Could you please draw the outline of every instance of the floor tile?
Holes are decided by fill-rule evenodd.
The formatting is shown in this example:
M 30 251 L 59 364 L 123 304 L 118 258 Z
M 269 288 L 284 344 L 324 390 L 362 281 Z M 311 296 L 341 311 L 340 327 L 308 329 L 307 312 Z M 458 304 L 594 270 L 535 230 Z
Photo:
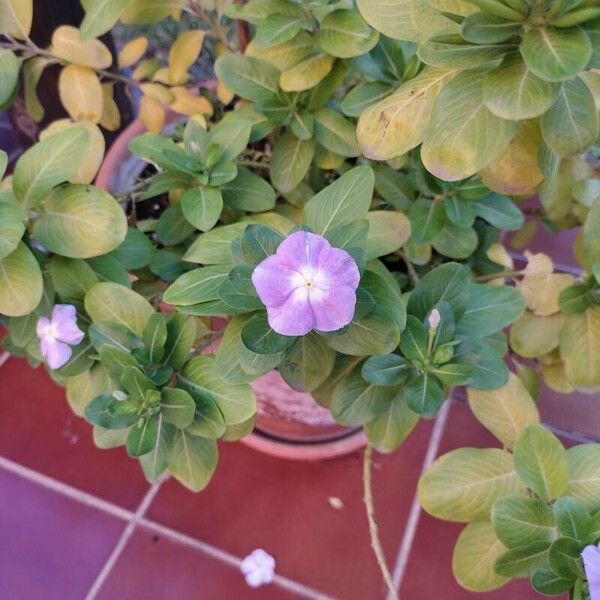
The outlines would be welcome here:
M 273 584 L 269 584 L 256 589 L 249 587 L 238 569 L 186 546 L 162 537 L 147 530 L 140 529 L 136 531 L 128 543 L 123 554 L 113 569 L 98 595 L 98 600 L 164 600 L 197 598 L 203 600 L 290 600 L 300 597 Z
M 383 591 L 382 580 L 370 546 L 367 523 L 362 498 L 362 452 L 344 458 L 316 463 L 289 461 L 266 456 L 238 444 L 221 444 L 221 460 L 214 479 L 205 491 L 197 495 L 187 492 L 176 481 L 168 481 L 149 510 L 149 517 L 239 556 L 244 556 L 254 548 L 262 547 L 277 559 L 278 573 L 343 600 L 362 600 L 382 597 Z M 375 503 L 384 549 L 391 558 L 397 552 L 432 427 L 431 422 L 421 422 L 399 451 L 390 456 L 377 455 L 373 470 Z M 332 498 L 341 499 L 342 508 L 334 508 Z
M 58 386 L 48 377 L 43 368 L 31 369 L 26 362 L 20 359 L 10 358 L 0 371 L 0 455 L 83 490 L 130 509 L 136 509 L 148 486 L 137 462 L 128 457 L 124 449 L 100 450 L 93 443 L 91 427 L 83 420 L 72 413 L 66 400 L 64 390 Z
M 79 600 L 83 598 L 114 547 L 124 526 L 123 522 L 22 479 L 5 471 L 0 470 L 0 597 L 4 600 Z
M 446 600 L 505 600 L 509 599 L 528 600 L 539 600 L 540 596 L 532 590 L 528 580 L 524 579 L 513 581 L 496 591 L 483 594 L 477 594 L 464 590 L 455 580 L 451 569 L 453 548 L 460 531 L 464 528 L 464 524 L 442 521 L 422 512 L 419 521 L 414 542 L 400 591 L 401 598 L 408 600 L 431 598 L 442 598 Z M 498 447 L 499 443 L 473 416 L 466 402 L 457 402 L 452 406 L 449 416 L 447 428 L 442 438 L 439 453 L 440 455 L 460 447 Z

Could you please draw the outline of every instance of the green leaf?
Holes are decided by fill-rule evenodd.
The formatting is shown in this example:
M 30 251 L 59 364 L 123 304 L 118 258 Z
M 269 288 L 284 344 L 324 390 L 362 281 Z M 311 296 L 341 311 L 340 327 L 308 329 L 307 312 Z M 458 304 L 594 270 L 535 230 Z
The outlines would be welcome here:
M 161 361 L 164 354 L 164 347 L 167 337 L 167 330 L 164 317 L 159 313 L 153 313 L 150 317 L 144 329 L 143 334 L 144 345 L 148 355 L 149 364 L 155 364 Z
M 467 228 L 459 227 L 449 222 L 435 235 L 431 241 L 432 246 L 437 252 L 450 258 L 459 259 L 464 259 L 471 255 L 477 247 L 479 241 L 476 232 L 471 228 Z
M 561 85 L 556 101 L 544 115 L 541 120 L 541 127 L 542 135 L 547 146 L 556 154 L 562 157 L 568 157 L 583 152 L 596 141 L 599 131 L 599 123 L 595 100 L 590 90 L 579 77 L 565 82 Z
M 54 189 L 43 201 L 43 213 L 35 222 L 32 235 L 49 250 L 55 253 L 72 258 L 88 258 L 105 254 L 118 247 L 124 241 L 127 231 L 127 222 L 125 214 L 119 205 L 110 195 L 99 188 L 88 185 L 70 185 Z
M 225 117 L 212 128 L 208 134 L 206 142 L 208 145 L 215 144 L 220 147 L 219 162 L 234 160 L 239 154 L 245 150 L 248 144 L 251 132 L 251 125 L 247 120 L 236 118 L 235 113 L 226 113 Z
M 139 423 L 130 429 L 126 442 L 128 454 L 133 457 L 139 457 L 149 453 L 155 446 L 157 442 L 158 426 L 158 422 L 156 417 L 151 417 L 143 420 L 141 424 Z
M 491 193 L 481 199 L 472 201 L 471 203 L 477 215 L 499 229 L 510 230 L 518 230 L 524 225 L 524 217 L 522 212 L 514 202 L 509 197 L 495 193 Z
M 284 238 L 277 232 L 271 228 L 260 224 L 251 224 L 245 230 L 242 236 L 241 243 L 241 247 L 244 258 L 248 264 L 257 264 L 269 256 L 273 255 Z
M 375 258 L 389 254 L 398 249 L 407 242 L 411 234 L 411 222 L 402 212 L 378 210 L 368 212 L 366 216 L 369 226 L 366 248 L 366 260 L 371 260 Z
M 522 431 L 515 445 L 514 453 L 516 470 L 523 482 L 539 496 L 545 500 L 550 501 L 564 493 L 567 487 L 569 476 L 565 449 L 556 436 L 540 425 L 530 425 Z
M 559 89 L 558 85 L 541 79 L 532 73 L 528 67 L 519 56 L 508 56 L 499 68 L 493 70 L 486 75 L 483 87 L 483 97 L 487 107 L 494 115 L 506 119 L 513 120 L 530 119 L 541 115 L 549 109 L 555 100 Z
M 314 112 L 314 117 L 315 121 L 314 128 L 315 137 L 320 144 L 328 150 L 342 156 L 351 157 L 359 156 L 361 152 L 356 139 L 356 133 L 354 124 L 347 120 L 343 116 L 327 107 L 323 107 Z
M 135 358 L 131 355 L 130 351 L 112 345 L 107 344 L 100 346 L 98 353 L 102 364 L 106 369 L 111 378 L 116 384 L 120 384 L 122 371 L 127 367 L 130 366 L 135 368 L 139 366 Z
M 213 397 L 201 391 L 193 390 L 189 387 L 189 392 L 193 397 L 195 404 L 193 422 L 185 429 L 192 434 L 211 439 L 217 439 L 222 438 L 227 429 L 225 423 L 223 415 L 220 410 L 219 406 Z M 240 427 L 237 423 L 231 427 Z
M 255 43 L 263 47 L 267 47 L 287 42 L 293 38 L 303 29 L 310 29 L 312 21 L 303 14 L 296 15 L 281 13 L 276 13 L 268 16 L 259 26 L 256 31 L 254 38 Z
M 176 245 L 182 242 L 194 232 L 194 228 L 184 216 L 180 205 L 171 205 L 163 212 L 159 218 L 156 230 L 158 241 L 162 244 L 167 246 Z
M 320 47 L 328 53 L 339 58 L 349 58 L 367 53 L 376 45 L 379 38 L 378 32 L 372 30 L 356 10 L 347 10 L 339 9 L 328 13 L 321 22 L 316 36 L 316 40 Z
M 85 10 L 85 16 L 80 26 L 80 34 L 82 39 L 86 40 L 97 37 L 110 30 L 117 21 L 122 13 L 133 4 L 135 0 L 81 0 Z
M 180 369 L 190 356 L 190 352 L 196 338 L 197 328 L 196 323 L 194 318 L 185 316 L 180 314 L 174 314 L 166 322 L 167 336 L 164 346 L 165 352 L 163 358 L 163 363 L 168 365 L 175 370 Z
M 185 218 L 196 228 L 205 231 L 212 229 L 219 219 L 223 206 L 223 199 L 219 188 L 201 186 L 187 190 L 183 195 L 181 199 L 181 209 Z
M 196 405 L 190 394 L 183 390 L 175 388 L 167 387 L 162 390 L 161 399 L 161 414 L 164 418 L 166 422 L 180 428 L 186 428 L 193 422 L 196 409 Z
M 453 574 L 462 587 L 472 592 L 482 592 L 494 590 L 505 584 L 509 580 L 497 574 L 494 568 L 495 561 L 505 552 L 505 547 L 497 538 L 491 525 L 487 520 L 468 524 L 458 537 L 453 553 L 452 562 Z
M 13 188 L 16 198 L 27 208 L 33 208 L 38 206 L 40 202 L 53 187 L 67 180 L 77 172 L 84 157 L 90 141 L 90 137 L 86 128 L 82 126 L 74 126 L 49 136 L 26 151 L 19 159 L 15 167 L 13 178 Z
M 17 247 L 22 237 L 25 230 L 25 215 L 22 210 L 17 205 L 10 202 L 0 202 L 0 259 L 4 258 L 13 252 Z
M 569 482 L 565 493 L 579 501 L 588 510 L 593 513 L 600 510 L 600 444 L 587 443 L 574 446 L 567 450 L 567 458 L 569 470 Z
M 275 200 L 276 196 L 275 192 L 268 182 L 261 177 L 253 173 L 247 168 L 238 166 L 238 172 L 235 179 L 221 186 L 222 197 L 225 204 L 237 210 L 253 212 L 261 212 L 271 210 L 275 205 Z
M 410 365 L 403 357 L 396 354 L 389 354 L 387 355 L 370 357 L 363 365 L 361 372 L 363 379 L 369 383 L 380 386 L 392 386 L 402 384 L 407 378 L 410 372 Z
M 20 40 L 27 40 L 32 24 L 33 3 L 32 0 L 5 0 L 0 6 L 0 34 L 7 34 Z
M 154 390 L 156 386 L 153 381 L 146 376 L 138 366 L 125 366 L 122 370 L 120 379 L 121 387 L 134 397 L 141 403 L 145 400 L 147 392 Z
M 340 103 L 340 107 L 345 115 L 358 118 L 368 107 L 384 99 L 392 93 L 393 89 L 389 84 L 378 82 L 363 82 L 352 88 Z
M 226 281 L 221 286 L 218 291 L 219 298 L 228 306 L 238 313 L 250 312 L 259 309 L 264 309 L 264 306 L 258 297 L 251 278 L 254 268 L 250 265 L 238 265 L 232 269 Z
M 178 379 L 178 383 L 195 398 L 199 396 L 207 396 L 216 402 L 224 418 L 227 425 L 234 425 L 245 421 L 254 415 L 256 411 L 256 399 L 250 387 L 244 384 L 237 385 L 226 382 L 220 377 L 215 360 L 207 356 L 196 356 L 187 363 Z
M 432 201 L 424 198 L 420 198 L 410 206 L 409 214 L 412 234 L 411 241 L 418 244 L 423 244 L 432 241 L 442 230 L 446 222 L 443 204 L 438 201 Z
M 407 438 L 419 421 L 419 417 L 411 410 L 407 406 L 401 394 L 398 394 L 392 401 L 388 403 L 384 410 L 367 423 L 364 427 L 365 433 L 370 441 L 379 452 L 391 452 L 400 446 L 401 443 Z
M 570 590 L 573 585 L 573 581 L 570 579 L 564 579 L 549 569 L 543 568 L 544 569 L 539 569 L 533 573 L 531 580 L 532 587 L 537 591 L 545 595 L 560 595 Z
M 474 371 L 473 367 L 462 363 L 450 362 L 439 366 L 433 367 L 430 371 L 435 377 L 441 381 L 443 385 L 448 387 L 466 384 L 471 377 Z
M 437 459 L 421 478 L 418 485 L 418 497 L 424 509 L 435 517 L 451 521 L 466 522 L 489 519 L 492 507 L 497 499 L 513 494 L 526 494 L 526 490 L 516 473 L 512 455 L 504 450 L 491 449 L 461 448 L 450 452 Z
M 154 251 L 153 245 L 148 236 L 138 229 L 133 227 L 128 227 L 124 241 L 111 253 L 125 269 L 141 269 L 149 265 L 153 255 Z
M 568 496 L 564 496 L 557 499 L 552 508 L 555 520 L 561 535 L 578 540 L 583 543 L 587 540 L 592 528 L 592 523 L 590 514 L 582 504 L 573 498 Z
M 309 168 L 314 155 L 314 142 L 311 140 L 301 140 L 288 131 L 279 137 L 274 145 L 269 170 L 271 181 L 277 190 L 283 193 L 289 192 L 295 188 L 302 180 L 306 174 Z
M 366 382 L 361 376 L 361 368 L 358 364 L 350 374 L 345 377 L 336 385 L 331 399 L 330 410 L 332 415 L 340 424 L 348 426 L 356 426 L 365 424 L 386 410 L 388 406 L 400 394 L 401 386 L 377 386 Z
M 443 87 L 436 99 L 421 150 L 421 156 L 424 166 L 434 175 L 446 181 L 455 181 L 471 176 L 492 161 L 504 151 L 517 131 L 519 123 L 501 119 L 490 112 L 483 99 L 483 75 L 477 70 L 468 70 L 460 73 Z
M 183 257 L 186 261 L 206 264 L 231 265 L 231 257 L 229 253 L 229 249 L 233 241 L 240 237 L 248 223 L 234 223 L 234 224 L 222 226 L 199 236 L 191 245 Z
M 218 299 L 218 289 L 227 279 L 231 268 L 226 266 L 217 265 L 196 269 L 180 276 L 165 292 L 163 298 L 164 302 L 180 306 L 187 306 Z
M 413 315 L 420 319 L 425 319 L 434 306 L 443 300 L 449 303 L 456 318 L 460 318 L 466 310 L 469 297 L 469 279 L 466 271 L 463 266 L 457 263 L 447 263 L 432 270 L 421 279 L 410 295 L 407 308 L 408 313 Z
M 42 272 L 34 256 L 30 250 L 23 242 L 19 242 L 15 250 L 0 260 L 0 314 L 13 317 L 26 315 L 36 308 L 42 298 L 43 286 Z
M 594 295 L 587 284 L 575 284 L 562 290 L 559 297 L 559 307 L 562 312 L 569 313 L 582 313 L 594 304 Z M 558 345 L 558 334 L 556 340 L 557 341 L 556 345 Z
M 348 224 L 358 219 L 364 218 L 367 214 L 372 198 L 374 186 L 374 173 L 370 167 L 360 166 L 352 169 L 316 194 L 304 207 L 304 224 L 320 235 L 324 235 L 334 227 Z
M 471 202 L 459 199 L 458 196 L 453 195 L 445 197 L 443 203 L 446 215 L 446 216 L 451 222 L 459 227 L 466 228 L 470 228 L 474 223 L 476 216 L 474 209 Z
M 476 12 L 467 16 L 463 22 L 461 28 L 461 36 L 467 41 L 478 44 L 490 44 L 502 42 L 509 40 L 519 34 L 522 28 L 522 24 L 506 21 L 505 19 L 488 15 L 482 12 Z
M 246 323 L 241 332 L 241 341 L 248 350 L 260 354 L 275 354 L 287 349 L 296 341 L 296 336 L 286 336 L 278 334 L 270 327 L 265 313 L 260 313 L 255 315 Z
M 137 405 L 132 402 L 115 400 L 111 394 L 105 393 L 94 398 L 87 406 L 84 411 L 85 417 L 90 423 L 109 429 L 120 429 L 129 427 L 138 421 Z
M 178 481 L 196 493 L 207 486 L 215 470 L 218 460 L 217 442 L 190 434 L 184 430 L 176 430 L 173 441 L 171 459 L 168 469 Z
M 431 418 L 435 417 L 445 399 L 446 395 L 437 377 L 428 371 L 422 373 L 408 383 L 404 389 L 404 396 L 408 407 L 414 412 L 424 418 Z
M 525 427 L 539 423 L 539 414 L 535 403 L 519 378 L 511 373 L 507 384 L 500 388 L 492 390 L 483 390 L 467 389 L 469 405 L 476 418 L 506 446 L 510 449 L 514 448 L 516 442 L 521 432 Z
M 548 543 L 534 543 L 530 545 L 509 550 L 500 556 L 495 562 L 494 567 L 496 573 L 504 577 L 511 578 L 528 577 L 533 571 L 546 565 L 548 561 Z
M 419 46 L 417 54 L 420 60 L 430 66 L 439 68 L 456 69 L 475 68 L 502 57 L 506 54 L 509 46 L 496 44 L 479 45 L 466 43 L 462 37 L 454 35 L 448 43 L 444 36 L 442 41 L 434 39 L 425 42 Z
M 282 376 L 291 388 L 301 392 L 310 392 L 320 386 L 330 374 L 334 366 L 336 354 L 326 343 L 322 337 L 313 332 L 298 338 L 289 352 L 278 366 L 278 370 Z
M 162 414 L 157 415 L 157 425 L 156 442 L 152 450 L 140 458 L 140 462 L 146 477 L 150 482 L 156 482 L 167 468 L 171 459 L 172 446 L 175 433 L 175 429 L 172 425 L 167 424 Z
M 95 324 L 114 324 L 123 326 L 133 333 L 142 336 L 147 322 L 154 310 L 150 304 L 144 297 L 121 285 L 108 282 L 96 283 L 87 293 L 84 302 L 86 311 Z
M 585 574 L 582 565 L 581 552 L 583 545 L 580 541 L 567 537 L 561 537 L 552 544 L 548 556 L 548 560 L 550 569 L 559 576 L 565 579 L 569 579 L 572 581 L 577 578 L 585 578 Z
M 539 77 L 547 81 L 554 82 L 567 80 L 574 77 L 585 68 L 591 56 L 592 49 L 589 39 L 581 28 L 575 27 L 566 29 L 560 28 L 544 28 L 540 27 L 527 30 L 524 35 L 520 47 L 520 52 L 530 70 Z
M 279 90 L 279 71 L 267 62 L 239 54 L 228 53 L 219 57 L 215 63 L 215 72 L 218 78 L 232 91 L 243 98 L 254 101 L 263 101 L 277 95 Z
M 426 358 L 428 345 L 428 335 L 424 325 L 421 321 L 412 315 L 407 315 L 406 327 L 402 333 L 400 340 L 400 348 L 404 356 L 413 361 L 424 362 Z
M 0 49 L 0 107 L 4 107 L 11 99 L 18 83 L 20 65 L 20 61 L 12 51 L 7 49 Z
M 508 496 L 497 499 L 492 508 L 491 518 L 496 534 L 502 543 L 509 548 L 525 547 L 531 544 L 544 544 L 546 548 L 557 538 L 557 532 L 552 511 L 550 507 L 540 499 L 521 496 Z
M 84 412 L 85 408 L 90 401 L 97 396 L 112 389 L 112 386 L 106 370 L 102 365 L 97 364 L 94 367 L 83 372 L 78 375 L 68 378 L 66 384 L 66 395 L 70 407 L 77 416 L 84 417 Z

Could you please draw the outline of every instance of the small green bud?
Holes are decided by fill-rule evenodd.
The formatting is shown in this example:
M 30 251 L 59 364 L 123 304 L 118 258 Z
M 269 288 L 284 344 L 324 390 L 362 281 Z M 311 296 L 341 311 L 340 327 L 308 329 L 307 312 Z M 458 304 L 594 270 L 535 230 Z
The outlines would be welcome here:
M 433 362 L 436 364 L 444 364 L 448 362 L 452 359 L 454 355 L 454 351 L 453 344 L 445 344 L 438 347 L 435 351 L 433 357 Z

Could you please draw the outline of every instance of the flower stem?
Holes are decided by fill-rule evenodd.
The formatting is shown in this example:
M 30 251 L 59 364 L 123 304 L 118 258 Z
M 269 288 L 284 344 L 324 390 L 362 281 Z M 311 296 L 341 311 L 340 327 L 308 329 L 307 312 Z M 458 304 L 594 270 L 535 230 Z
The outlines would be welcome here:
M 381 572 L 392 599 L 398 600 L 398 595 L 394 585 L 393 580 L 386 562 L 385 556 L 378 533 L 378 526 L 375 517 L 375 512 L 373 496 L 371 470 L 373 447 L 368 442 L 364 452 L 363 471 L 364 500 L 371 541 L 371 545 L 375 554 Z
M 525 271 L 501 271 L 491 274 L 483 275 L 476 277 L 474 281 L 480 282 L 484 282 L 500 278 L 507 277 L 514 277 L 521 276 L 525 275 Z
M 420 279 L 415 269 L 413 264 L 404 252 L 399 249 L 396 253 L 403 261 L 406 267 L 408 276 L 413 286 L 416 286 Z

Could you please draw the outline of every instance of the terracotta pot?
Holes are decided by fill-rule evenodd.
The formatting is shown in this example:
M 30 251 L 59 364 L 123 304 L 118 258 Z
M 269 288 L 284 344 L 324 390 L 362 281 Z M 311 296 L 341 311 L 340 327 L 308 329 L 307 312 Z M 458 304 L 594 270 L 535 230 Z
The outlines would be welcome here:
M 327 410 L 317 404 L 310 394 L 300 393 L 290 388 L 277 371 L 270 371 L 251 384 L 257 397 L 258 407 L 255 431 L 241 441 L 248 446 L 270 455 L 295 460 L 320 460 L 346 455 L 364 447 L 366 439 L 361 428 L 348 428 L 338 425 Z M 142 161 L 129 153 L 127 146 L 130 140 L 145 131 L 141 122 L 137 119 L 125 129 L 110 148 L 96 178 L 96 185 L 112 193 L 117 193 L 128 189 L 141 169 Z

